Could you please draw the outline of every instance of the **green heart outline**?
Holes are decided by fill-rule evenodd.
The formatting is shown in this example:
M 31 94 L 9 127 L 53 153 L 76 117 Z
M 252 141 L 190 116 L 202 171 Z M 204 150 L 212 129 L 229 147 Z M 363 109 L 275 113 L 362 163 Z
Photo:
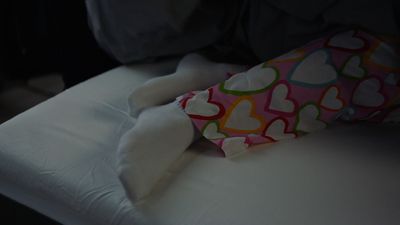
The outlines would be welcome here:
M 300 112 L 306 107 L 310 105 L 314 105 L 318 111 L 318 114 L 315 119 L 325 124 L 326 127 L 327 125 L 327 123 L 321 120 L 320 119 L 321 114 L 321 110 L 316 103 L 312 102 L 308 102 L 306 103 L 298 109 L 298 112 L 296 116 L 295 127 L 295 131 L 299 132 L 299 134 L 305 134 L 310 133 L 299 129 L 298 130 L 298 126 L 300 122 Z
M 367 74 L 367 70 L 366 68 L 362 66 L 363 62 L 363 58 L 361 56 L 357 55 L 351 55 L 345 62 L 340 69 L 340 74 L 345 77 L 354 80 L 360 80 L 364 78 Z M 358 57 L 360 60 L 359 66 L 363 71 L 364 73 L 362 77 L 358 78 L 348 74 L 344 73 L 344 69 L 347 65 L 349 62 L 353 57 Z

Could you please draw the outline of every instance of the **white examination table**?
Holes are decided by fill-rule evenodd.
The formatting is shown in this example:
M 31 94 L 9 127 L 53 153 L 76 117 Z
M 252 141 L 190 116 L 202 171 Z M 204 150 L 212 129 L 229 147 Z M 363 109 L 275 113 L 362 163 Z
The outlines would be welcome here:
M 232 159 L 221 158 L 210 145 L 201 142 L 184 154 L 181 160 L 169 172 L 167 177 L 148 199 L 133 206 L 126 197 L 115 170 L 115 153 L 119 138 L 124 131 L 134 124 L 134 120 L 128 117 L 126 100 L 133 88 L 153 76 L 170 73 L 176 65 L 176 60 L 162 63 L 117 68 L 78 85 L 0 125 L 0 193 L 28 206 L 64 224 L 123 225 L 142 225 L 146 219 L 150 225 L 389 225 L 399 225 L 400 218 L 400 127 L 395 125 L 358 124 L 352 125 L 337 124 L 326 130 L 299 138 L 269 146 L 256 147 L 261 150 Z M 165 146 L 166 151 L 175 146 Z

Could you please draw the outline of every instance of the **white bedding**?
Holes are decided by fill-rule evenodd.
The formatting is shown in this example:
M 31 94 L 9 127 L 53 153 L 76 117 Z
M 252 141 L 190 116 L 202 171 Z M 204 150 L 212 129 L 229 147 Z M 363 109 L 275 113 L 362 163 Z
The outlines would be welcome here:
M 205 143 L 198 143 L 187 152 L 149 198 L 133 205 L 127 200 L 115 170 L 115 151 L 120 136 L 134 121 L 128 117 L 126 99 L 134 87 L 155 75 L 167 74 L 173 70 L 176 60 L 166 63 L 117 68 L 72 88 L 0 126 L 0 192 L 47 215 L 64 224 L 145 224 L 144 220 L 153 225 L 262 225 L 266 224 L 299 225 L 396 225 L 400 219 L 400 127 L 393 125 L 374 125 L 368 124 L 348 125 L 340 124 L 320 132 L 270 146 L 260 146 L 256 151 L 231 160 L 220 157 L 212 146 Z

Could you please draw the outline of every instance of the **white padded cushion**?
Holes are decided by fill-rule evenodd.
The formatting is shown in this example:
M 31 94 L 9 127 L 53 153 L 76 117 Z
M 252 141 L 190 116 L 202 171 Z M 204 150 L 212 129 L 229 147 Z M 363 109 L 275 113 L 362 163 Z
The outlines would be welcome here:
M 0 192 L 19 201 L 65 224 L 144 224 L 143 220 L 148 220 L 151 225 L 249 225 L 272 224 L 295 225 L 303 224 L 312 225 L 374 225 L 378 224 L 397 225 L 400 220 L 400 127 L 393 125 L 373 125 L 369 124 L 347 125 L 339 124 L 323 131 L 273 145 L 262 145 L 256 151 L 231 160 L 219 157 L 211 145 L 201 142 L 193 146 L 169 172 L 169 174 L 149 198 L 132 206 L 126 197 L 115 170 L 115 153 L 120 135 L 135 122 L 127 116 L 126 98 L 135 86 L 154 76 L 171 72 L 176 62 L 160 64 L 117 68 L 72 88 L 0 126 Z

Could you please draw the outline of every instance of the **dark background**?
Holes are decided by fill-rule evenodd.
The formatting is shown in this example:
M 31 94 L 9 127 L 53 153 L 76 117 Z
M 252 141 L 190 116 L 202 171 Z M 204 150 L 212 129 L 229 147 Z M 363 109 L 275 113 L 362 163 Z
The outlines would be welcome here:
M 85 5 L 83 0 L 78 1 L 58 0 L 0 0 L 0 93 L 12 81 L 23 81 L 27 79 L 49 73 L 58 73 L 62 75 L 66 87 L 71 86 L 114 67 L 119 64 L 109 57 L 96 43 L 88 26 Z M 59 224 L 46 217 L 26 207 L 0 195 L 0 208 L 2 220 L 11 225 L 27 224 L 36 225 Z
M 1 15 L 0 24 L 0 68 L 3 79 L 19 79 L 38 75 L 51 72 L 58 72 L 62 74 L 67 87 L 77 83 L 111 68 L 119 64 L 113 60 L 98 47 L 88 26 L 85 4 L 83 0 L 78 1 L 58 0 L 2 0 L 0 4 Z

